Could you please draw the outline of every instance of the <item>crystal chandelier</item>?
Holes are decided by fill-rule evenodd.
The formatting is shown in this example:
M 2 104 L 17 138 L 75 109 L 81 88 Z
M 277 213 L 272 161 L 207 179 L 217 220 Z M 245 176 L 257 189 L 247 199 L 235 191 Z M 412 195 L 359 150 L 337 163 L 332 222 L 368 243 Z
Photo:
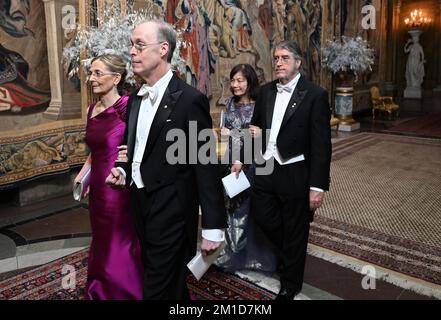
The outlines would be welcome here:
M 405 25 L 411 28 L 421 28 L 426 26 L 430 24 L 431 23 L 431 19 L 424 15 L 424 13 L 420 10 L 416 9 L 410 13 L 410 17 L 404 19 Z

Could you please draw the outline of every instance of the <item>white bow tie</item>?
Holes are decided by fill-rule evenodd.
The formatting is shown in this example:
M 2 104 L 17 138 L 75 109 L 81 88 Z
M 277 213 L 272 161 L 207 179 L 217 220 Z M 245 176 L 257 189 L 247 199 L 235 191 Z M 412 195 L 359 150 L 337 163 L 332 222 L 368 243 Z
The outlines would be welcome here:
M 292 89 L 292 87 L 288 86 L 283 86 L 282 84 L 278 83 L 276 83 L 276 85 L 278 93 L 283 93 L 281 92 L 285 91 L 289 93 L 291 93 Z
M 152 104 L 154 103 L 158 95 L 158 91 L 157 87 L 151 87 L 146 84 L 144 84 L 139 90 L 137 95 L 139 96 L 143 96 L 148 95 L 149 99 L 151 100 Z

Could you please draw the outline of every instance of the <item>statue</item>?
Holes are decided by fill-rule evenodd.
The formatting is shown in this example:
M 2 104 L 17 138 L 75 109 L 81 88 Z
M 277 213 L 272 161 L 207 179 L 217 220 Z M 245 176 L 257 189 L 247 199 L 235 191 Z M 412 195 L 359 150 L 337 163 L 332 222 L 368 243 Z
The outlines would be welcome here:
M 409 54 L 406 66 L 405 74 L 407 85 L 404 95 L 405 98 L 421 98 L 421 85 L 423 81 L 424 75 L 424 64 L 425 62 L 423 49 L 419 42 L 420 30 L 410 30 L 409 33 L 411 35 L 411 39 L 408 39 L 404 47 L 404 52 Z

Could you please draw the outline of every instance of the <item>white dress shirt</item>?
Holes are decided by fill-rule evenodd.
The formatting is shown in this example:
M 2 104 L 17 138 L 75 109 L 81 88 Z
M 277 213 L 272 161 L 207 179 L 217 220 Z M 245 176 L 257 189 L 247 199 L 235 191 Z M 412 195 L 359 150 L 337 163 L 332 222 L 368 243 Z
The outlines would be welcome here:
M 288 104 L 299 80 L 301 75 L 299 73 L 287 84 L 283 86 L 292 89 L 288 91 L 284 90 L 278 91 L 276 97 L 269 138 L 265 153 L 262 157 L 267 161 L 273 157 L 281 165 L 285 165 L 306 160 L 303 154 L 290 158 L 284 161 L 281 157 L 279 151 L 277 147 L 277 139 L 281 126 Z M 324 190 L 319 188 L 314 187 L 310 187 L 310 189 L 315 191 L 324 192 Z
M 132 182 L 139 188 L 143 188 L 144 186 L 141 175 L 140 168 L 152 123 L 166 89 L 173 75 L 173 73 L 170 69 L 166 74 L 155 83 L 152 87 L 156 92 L 156 98 L 153 102 L 150 94 L 143 96 L 139 111 L 136 129 L 136 136 L 133 160 L 132 165 Z
M 131 184 L 134 183 L 138 189 L 144 187 L 144 183 L 141 176 L 140 167 L 151 127 L 154 118 L 167 87 L 173 75 L 173 73 L 170 69 L 162 78 L 153 85 L 152 89 L 157 92 L 152 95 L 157 99 L 151 100 L 151 94 L 143 96 L 138 116 L 135 145 L 132 166 L 132 179 Z M 202 238 L 212 241 L 225 241 L 225 232 L 221 229 L 202 229 Z M 120 167 L 117 168 L 126 176 L 125 171 Z M 139 89 L 141 94 L 145 90 Z
M 267 161 L 273 157 L 281 165 L 285 165 L 294 163 L 305 159 L 303 154 L 283 161 L 278 150 L 277 145 L 277 139 L 281 126 L 287 107 L 293 93 L 300 78 L 300 72 L 297 76 L 284 86 L 285 87 L 291 88 L 290 92 L 283 90 L 281 92 L 277 92 L 274 109 L 271 126 L 270 134 L 268 143 L 266 149 L 265 153 L 262 157 Z

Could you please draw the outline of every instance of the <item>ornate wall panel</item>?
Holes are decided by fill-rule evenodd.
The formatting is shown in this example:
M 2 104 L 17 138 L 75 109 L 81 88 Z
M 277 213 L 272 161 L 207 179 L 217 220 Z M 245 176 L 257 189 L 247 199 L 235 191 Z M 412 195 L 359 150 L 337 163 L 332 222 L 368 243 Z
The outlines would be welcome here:
M 80 139 L 84 134 L 86 108 L 91 99 L 82 77 L 74 82 L 66 79 L 66 71 L 61 62 L 61 54 L 64 46 L 68 46 L 74 34 L 61 28 L 63 6 L 71 4 L 80 12 L 78 19 L 82 25 L 95 24 L 107 7 L 117 3 L 122 8 L 142 8 L 153 2 L 158 13 L 181 30 L 187 46 L 181 49 L 181 55 L 187 63 L 186 70 L 181 76 L 210 97 L 211 109 L 215 127 L 226 99 L 229 95 L 229 72 L 236 63 L 249 63 L 254 66 L 262 83 L 272 80 L 271 51 L 275 43 L 285 39 L 297 41 L 303 51 L 304 72 L 308 78 L 326 88 L 332 93 L 333 85 L 331 74 L 321 69 L 321 50 L 323 42 L 343 33 L 350 35 L 361 34 L 379 49 L 383 37 L 380 29 L 366 32 L 360 29 L 361 5 L 371 3 L 378 9 L 377 20 L 383 18 L 382 3 L 387 0 L 360 1 L 290 0 L 93 0 L 76 1 L 72 0 L 29 0 L 30 7 L 22 10 L 31 17 L 24 23 L 25 28 L 20 31 L 26 35 L 18 37 L 4 26 L 0 29 L 2 54 L 25 61 L 16 65 L 18 69 L 27 63 L 30 69 L 26 84 L 37 84 L 38 93 L 47 98 L 35 107 L 21 108 L 21 112 L 12 112 L 11 91 L 4 78 L 0 84 L 0 188 L 10 187 L 42 175 L 63 172 L 85 160 L 84 142 Z M 360 93 L 371 84 L 381 80 L 381 69 L 360 80 Z M 7 17 L 10 11 L 4 5 L 2 15 Z M 360 97 L 360 109 L 366 105 L 366 101 Z M 8 62 L 0 61 L 2 67 L 11 62 L 11 57 Z M 17 160 L 28 159 L 19 166 Z M 33 42 L 33 50 L 25 49 Z M 82 96 L 76 91 L 81 87 Z M 380 54 L 377 61 L 381 61 Z
M 210 97 L 214 123 L 218 124 L 218 116 L 229 94 L 229 73 L 233 66 L 239 63 L 249 63 L 254 66 L 262 83 L 272 80 L 271 51 L 275 43 L 285 39 L 297 41 L 303 51 L 304 59 L 304 72 L 313 81 L 329 88 L 331 83 L 329 74 L 322 72 L 320 67 L 322 43 L 333 36 L 334 10 L 333 1 L 317 0 L 172 0 L 165 1 L 153 0 L 131 0 L 124 2 L 108 0 L 88 0 L 85 7 L 89 15 L 95 15 L 89 8 L 93 6 L 98 8 L 97 16 L 101 15 L 101 11 L 115 3 L 137 10 L 147 7 L 147 3 L 155 3 L 155 10 L 167 21 L 175 25 L 182 33 L 182 37 L 188 45 L 181 49 L 181 55 L 187 63 L 185 73 L 181 75 L 188 82 Z
M 340 11 L 336 18 L 340 23 L 340 33 L 335 33 L 351 37 L 360 36 L 369 43 L 369 46 L 375 50 L 375 57 L 374 64 L 371 71 L 359 76 L 357 81 L 354 85 L 354 91 L 353 112 L 358 113 L 371 108 L 370 101 L 370 95 L 369 90 L 371 86 L 376 85 L 382 86 L 385 80 L 384 78 L 386 71 L 387 58 L 386 51 L 386 36 L 387 14 L 387 0 L 361 0 L 353 1 L 345 0 L 335 1 L 340 3 Z M 361 23 L 364 16 L 362 12 L 362 7 L 369 5 L 375 7 L 375 29 L 364 29 Z
M 304 58 L 304 72 L 313 81 L 326 87 L 330 84 L 328 75 L 321 72 L 320 64 L 321 58 L 321 45 L 325 39 L 332 37 L 333 11 L 328 4 L 333 1 L 307 0 L 302 1 L 294 0 L 181 0 L 156 1 L 151 0 L 159 6 L 167 21 L 174 24 L 183 31 L 183 38 L 191 45 L 182 50 L 182 55 L 187 62 L 186 74 L 182 76 L 190 83 L 211 97 L 212 114 L 215 125 L 221 109 L 230 93 L 229 88 L 229 73 L 233 66 L 239 63 L 249 63 L 254 66 L 262 83 L 272 80 L 271 51 L 275 43 L 285 39 L 297 41 L 302 49 Z M 142 4 L 150 0 L 135 0 L 135 8 L 141 8 Z
M 40 128 L 35 128 L 32 133 L 25 133 L 20 136 L 9 137 L 0 137 L 0 174 L 1 188 L 16 187 L 21 185 L 26 182 L 42 176 L 51 175 L 69 171 L 73 166 L 84 162 L 88 154 L 84 138 L 84 125 L 73 125 L 59 126 L 52 129 L 47 126 L 43 126 Z
M 0 8 L 0 35 L 1 39 L 0 74 L 0 189 L 15 187 L 40 176 L 64 172 L 85 160 L 83 136 L 84 126 L 78 83 L 72 83 L 64 75 L 61 57 L 63 46 L 69 42 L 69 32 L 62 28 L 63 6 L 72 5 L 78 11 L 77 1 L 69 0 L 30 0 L 28 1 L 5 1 Z

